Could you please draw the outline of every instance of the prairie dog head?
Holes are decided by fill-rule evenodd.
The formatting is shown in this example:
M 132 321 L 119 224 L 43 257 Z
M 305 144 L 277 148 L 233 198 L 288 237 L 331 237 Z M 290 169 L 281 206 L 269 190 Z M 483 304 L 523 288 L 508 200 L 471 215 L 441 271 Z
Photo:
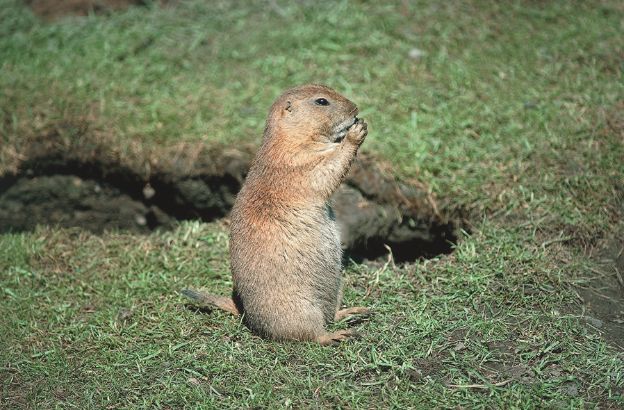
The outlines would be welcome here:
M 339 144 L 345 136 L 349 128 L 356 123 L 358 110 L 355 104 L 332 89 L 322 85 L 311 84 L 290 89 L 285 92 L 275 101 L 270 110 L 265 131 L 264 142 L 267 143 L 269 139 L 276 139 L 280 141 L 270 141 L 272 145 L 276 144 L 293 149 L 308 149 L 314 151 L 323 151 Z

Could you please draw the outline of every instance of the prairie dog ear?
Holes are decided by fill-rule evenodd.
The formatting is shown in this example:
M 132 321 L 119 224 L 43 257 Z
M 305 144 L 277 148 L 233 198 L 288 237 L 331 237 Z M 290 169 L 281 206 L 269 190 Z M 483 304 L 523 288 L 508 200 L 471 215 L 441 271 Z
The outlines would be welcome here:
M 284 109 L 289 112 L 292 112 L 293 108 L 292 106 L 292 102 L 287 100 L 286 105 Z

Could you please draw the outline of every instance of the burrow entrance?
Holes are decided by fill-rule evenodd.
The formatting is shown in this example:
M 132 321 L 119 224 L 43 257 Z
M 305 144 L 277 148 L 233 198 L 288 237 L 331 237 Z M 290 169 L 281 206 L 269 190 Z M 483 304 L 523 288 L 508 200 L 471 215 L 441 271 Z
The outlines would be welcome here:
M 106 152 L 102 147 L 87 149 L 50 144 L 34 144 L 14 171 L 0 176 L 0 232 L 15 232 L 32 230 L 39 224 L 67 227 L 79 227 L 98 233 L 112 229 L 119 229 L 142 233 L 174 227 L 176 221 L 196 219 L 211 221 L 226 217 L 242 184 L 253 155 L 253 149 L 184 148 L 156 160 L 144 161 L 142 165 L 124 165 L 119 158 Z M 434 202 L 422 187 L 397 182 L 378 162 L 362 155 L 355 163 L 346 181 L 332 198 L 336 219 L 340 225 L 343 244 L 347 257 L 360 261 L 386 257 L 389 247 L 397 263 L 451 253 L 457 240 L 458 219 L 451 220 L 440 215 Z

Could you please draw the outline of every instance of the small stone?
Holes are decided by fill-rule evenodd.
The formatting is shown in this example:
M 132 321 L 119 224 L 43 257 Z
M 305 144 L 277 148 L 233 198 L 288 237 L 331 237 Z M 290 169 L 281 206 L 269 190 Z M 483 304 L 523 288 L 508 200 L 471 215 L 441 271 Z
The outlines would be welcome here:
M 408 53 L 408 54 L 411 59 L 418 60 L 425 56 L 426 54 L 424 51 L 417 48 L 412 48 Z
M 525 101 L 523 104 L 524 109 L 525 109 L 529 110 L 538 108 L 538 106 L 536 102 L 532 101 Z
M 144 187 L 142 192 L 145 199 L 150 199 L 154 196 L 156 192 L 154 188 L 148 183 L 144 186 Z
M 143 215 L 136 215 L 135 218 L 135 222 L 140 226 L 144 226 L 147 224 L 147 220 L 145 216 Z
M 566 395 L 571 397 L 575 397 L 578 396 L 578 389 L 577 385 L 571 382 L 564 384 L 561 389 L 562 393 Z
M 126 321 L 131 318 L 133 314 L 132 310 L 125 308 L 121 308 L 123 309 L 120 309 L 117 316 L 118 320 L 119 321 L 123 322 Z
M 591 325 L 599 329 L 603 327 L 603 323 L 604 324 L 602 320 L 588 316 L 587 315 L 586 320 L 590 325 Z

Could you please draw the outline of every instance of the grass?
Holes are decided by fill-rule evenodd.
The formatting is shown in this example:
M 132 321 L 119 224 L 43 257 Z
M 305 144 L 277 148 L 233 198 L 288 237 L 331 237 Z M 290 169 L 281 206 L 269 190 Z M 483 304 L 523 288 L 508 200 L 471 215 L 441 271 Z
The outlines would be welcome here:
M 291 4 L 276 2 L 182 2 L 172 7 L 133 8 L 116 14 L 63 19 L 50 24 L 37 20 L 20 2 L 3 0 L 0 14 L 0 175 L 16 168 L 29 141 L 55 128 L 74 143 L 88 137 L 108 142 L 129 162 L 136 151 L 188 142 L 231 144 L 258 143 L 267 109 L 281 90 L 298 83 L 319 82 L 333 86 L 357 102 L 371 127 L 363 149 L 393 163 L 397 178 L 424 182 L 445 212 L 461 212 L 469 221 L 472 233 L 463 235 L 453 254 L 400 266 L 350 264 L 347 269 L 346 304 L 370 306 L 376 314 L 357 326 L 363 338 L 330 349 L 308 344 L 274 343 L 257 338 L 236 320 L 222 313 L 197 314 L 175 293 L 184 286 L 203 286 L 224 294 L 229 288 L 226 225 L 183 222 L 176 230 L 143 236 L 114 231 L 99 235 L 44 226 L 33 232 L 0 235 L 0 383 L 0 404 L 13 408 L 347 407 L 548 408 L 618 407 L 624 404 L 624 357 L 618 340 L 607 340 L 587 322 L 575 289 L 592 285 L 589 272 L 602 271 L 594 256 L 609 237 L 622 235 L 624 106 L 622 7 L 618 2 L 536 2 L 403 3 L 331 2 Z M 419 60 L 408 57 L 414 47 L 426 52 Z
M 350 266 L 346 300 L 349 305 L 364 304 L 376 310 L 372 319 L 361 325 L 362 339 L 330 349 L 308 344 L 280 344 L 259 339 L 233 318 L 221 313 L 202 315 L 185 308 L 174 291 L 186 285 L 202 286 L 209 280 L 214 290 L 227 293 L 226 234 L 223 227 L 192 222 L 183 224 L 176 231 L 143 237 L 113 232 L 100 237 L 80 232 L 43 229 L 33 234 L 2 238 L 9 257 L 3 280 L 5 307 L 2 323 L 8 348 L 2 351 L 2 362 L 6 364 L 5 399 L 14 404 L 35 404 L 45 408 L 73 404 L 79 407 L 139 407 L 222 406 L 226 407 L 339 405 L 344 407 L 449 405 L 507 407 L 576 406 L 595 399 L 608 404 L 608 393 L 622 383 L 621 361 L 596 334 L 579 324 L 578 315 L 552 309 L 566 303 L 566 295 L 555 291 L 562 280 L 558 271 L 540 272 L 547 263 L 541 252 L 518 245 L 516 238 L 495 230 L 477 235 L 493 256 L 487 258 L 475 251 L 474 244 L 464 240 L 452 257 L 395 269 Z M 480 384 L 483 390 L 446 386 Z M 511 262 L 500 272 L 501 254 Z M 492 385 L 514 379 L 500 388 Z

